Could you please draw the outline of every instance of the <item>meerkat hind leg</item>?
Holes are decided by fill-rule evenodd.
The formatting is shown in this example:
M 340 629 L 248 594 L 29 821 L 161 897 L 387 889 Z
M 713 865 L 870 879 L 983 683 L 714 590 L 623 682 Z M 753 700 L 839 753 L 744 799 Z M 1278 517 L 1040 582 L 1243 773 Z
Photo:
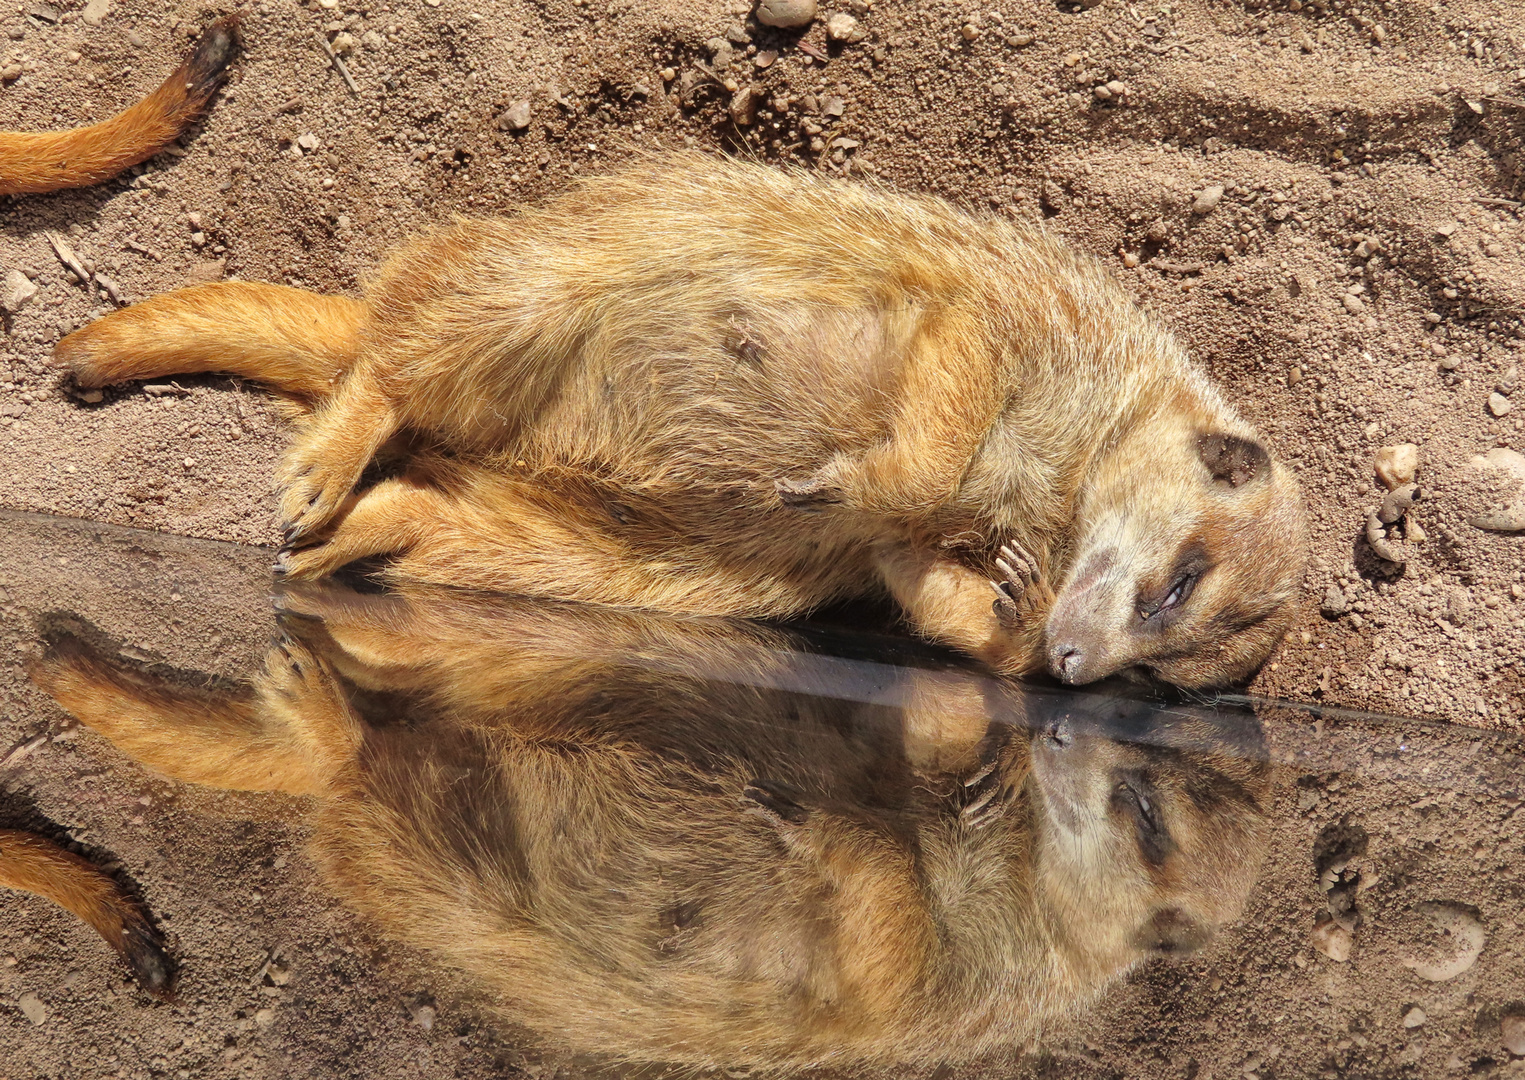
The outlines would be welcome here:
M 221 372 L 247 378 L 312 404 L 329 397 L 342 373 L 353 363 L 367 310 L 362 302 L 281 286 L 241 282 L 226 282 L 180 289 L 115 311 L 66 336 L 54 347 L 54 362 L 69 371 L 79 387 L 98 387 L 132 380 L 206 372 Z
M 224 789 L 280 791 L 299 795 L 324 791 L 328 780 L 296 729 L 266 714 L 254 690 L 218 693 L 190 688 L 102 656 L 77 636 L 56 635 L 44 656 L 28 665 L 32 680 L 70 713 L 137 761 L 172 778 Z

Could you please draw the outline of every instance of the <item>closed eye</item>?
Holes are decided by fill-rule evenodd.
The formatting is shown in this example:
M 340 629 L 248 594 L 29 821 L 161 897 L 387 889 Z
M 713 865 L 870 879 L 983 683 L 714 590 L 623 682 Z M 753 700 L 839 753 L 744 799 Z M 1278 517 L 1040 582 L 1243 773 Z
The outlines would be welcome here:
M 1140 602 L 1137 607 L 1140 618 L 1146 621 L 1183 605 L 1190 596 L 1201 576 L 1200 572 L 1192 571 L 1179 576 L 1159 598 Z

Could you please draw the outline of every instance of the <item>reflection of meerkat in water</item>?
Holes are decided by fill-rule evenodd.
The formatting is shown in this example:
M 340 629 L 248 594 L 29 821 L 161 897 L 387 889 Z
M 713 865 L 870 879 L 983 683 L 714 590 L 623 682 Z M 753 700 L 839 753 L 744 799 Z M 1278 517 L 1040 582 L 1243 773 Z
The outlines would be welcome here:
M 316 576 L 362 556 L 393 555 L 393 577 L 698 614 L 795 616 L 834 599 L 888 590 L 918 630 L 1016 674 L 1047 667 L 1074 683 L 1137 667 L 1184 686 L 1220 685 L 1249 677 L 1281 637 L 1302 569 L 1304 519 L 1295 483 L 1183 355 L 1102 270 L 1043 235 L 926 200 L 687 154 L 589 182 L 519 218 L 463 223 L 410 246 L 388 263 L 363 304 L 267 285 L 229 283 L 182 290 L 113 314 L 63 339 L 55 354 L 83 386 L 186 371 L 226 370 L 266 382 L 315 409 L 281 468 L 283 512 L 294 544 L 279 564 L 294 576 Z M 357 490 L 366 467 L 393 436 L 424 452 L 405 473 Z
M 1267 773 L 1257 734 L 1178 712 L 1130 746 L 1056 713 L 1033 738 L 1004 719 L 1036 707 L 1013 685 L 952 670 L 843 667 L 844 661 L 805 653 L 783 632 L 538 601 L 474 602 L 421 590 L 413 602 L 304 586 L 287 597 L 288 610 L 326 618 L 270 652 L 267 672 L 247 694 L 217 697 L 155 681 L 62 638 L 32 673 L 66 708 L 143 763 L 184 781 L 318 796 L 314 854 L 335 891 L 384 930 L 463 970 L 495 1010 L 565 1046 L 618 1059 L 730 1066 L 960 1059 L 1041 1037 L 1140 959 L 1196 949 L 1239 911 L 1259 863 Z M 1136 704 L 1089 697 L 1074 708 L 1126 717 Z

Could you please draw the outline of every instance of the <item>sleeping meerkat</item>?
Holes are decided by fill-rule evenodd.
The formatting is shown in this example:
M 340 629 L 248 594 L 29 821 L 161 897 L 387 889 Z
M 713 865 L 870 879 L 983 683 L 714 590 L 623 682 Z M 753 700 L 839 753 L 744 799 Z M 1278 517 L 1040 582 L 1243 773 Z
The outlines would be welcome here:
M 1137 962 L 1198 949 L 1240 912 L 1262 857 L 1271 766 L 1253 716 L 1154 707 L 1094 694 L 1037 695 L 1007 681 L 947 668 L 863 664 L 807 647 L 791 633 L 733 622 L 412 587 L 405 598 L 303 584 L 285 595 L 289 638 L 270 650 L 265 674 L 242 694 L 178 686 L 58 635 L 32 676 L 70 712 L 142 763 L 181 781 L 315 797 L 312 853 L 335 893 L 381 930 L 464 972 L 487 1008 L 562 1047 L 621 1061 L 772 1067 L 959 1060 L 1046 1038 Z
M 659 158 L 584 184 L 515 219 L 466 221 L 413 244 L 388 261 L 362 303 L 266 285 L 228 283 L 181 290 L 112 314 L 60 341 L 55 356 L 83 387 L 179 372 L 221 370 L 257 379 L 312 409 L 279 471 L 289 542 L 277 566 L 292 577 L 314 577 L 362 557 L 389 555 L 394 578 L 682 612 L 788 618 L 843 597 L 888 591 L 918 632 L 973 653 L 1007 674 L 1044 669 L 1077 684 L 1129 669 L 1190 688 L 1234 683 L 1251 677 L 1283 634 L 1304 563 L 1304 514 L 1295 481 L 1191 364 L 1176 341 L 1135 306 L 1103 269 L 1043 234 L 926 199 L 694 155 Z M 361 477 L 389 441 L 415 451 L 402 472 L 361 488 Z

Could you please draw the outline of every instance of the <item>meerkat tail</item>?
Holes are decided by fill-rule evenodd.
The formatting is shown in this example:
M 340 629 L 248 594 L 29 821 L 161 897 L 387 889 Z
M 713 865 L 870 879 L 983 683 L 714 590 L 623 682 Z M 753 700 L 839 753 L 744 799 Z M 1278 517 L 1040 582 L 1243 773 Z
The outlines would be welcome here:
M 260 699 L 252 687 L 234 693 L 197 690 L 109 660 L 72 634 L 55 634 L 44 656 L 27 664 L 30 678 L 70 713 L 140 763 L 174 779 L 230 790 L 277 791 L 295 795 L 319 794 L 327 790 L 327 777 L 299 734 L 261 708 Z
M 228 282 L 184 288 L 116 311 L 62 339 L 53 350 L 56 364 L 70 371 L 78 386 L 96 387 L 129 380 L 213 371 L 245 377 L 312 404 L 327 398 L 356 355 L 367 309 L 362 302 L 269 284 Z
M 160 935 L 141 908 L 111 876 L 87 860 L 38 835 L 15 830 L 0 830 L 0 886 L 33 892 L 59 905 L 85 921 L 120 955 L 141 987 L 159 996 L 169 995 L 177 968 Z
M 237 13 L 219 19 L 204 30 L 188 57 L 153 93 L 109 120 L 89 127 L 59 132 L 29 133 L 0 133 L 0 194 L 40 193 L 97 184 L 156 154 L 202 113 L 242 45 Z

